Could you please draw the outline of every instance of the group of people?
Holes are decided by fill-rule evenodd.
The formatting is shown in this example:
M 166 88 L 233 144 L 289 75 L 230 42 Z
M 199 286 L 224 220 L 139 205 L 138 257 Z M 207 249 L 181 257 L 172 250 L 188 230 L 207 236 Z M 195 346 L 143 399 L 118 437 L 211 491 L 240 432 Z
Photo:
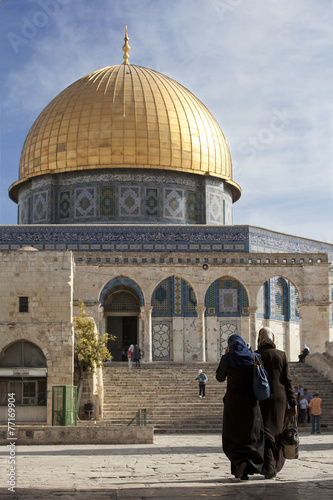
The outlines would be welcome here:
M 231 464 L 231 473 L 237 478 L 244 480 L 249 479 L 249 475 L 258 474 L 263 474 L 266 479 L 273 479 L 283 466 L 285 461 L 282 443 L 282 434 L 287 425 L 289 418 L 297 414 L 297 404 L 285 352 L 276 349 L 274 334 L 270 328 L 265 327 L 260 329 L 258 337 L 258 347 L 255 354 L 238 334 L 231 335 L 228 340 L 228 348 L 222 357 L 216 373 L 216 379 L 220 382 L 227 380 L 227 390 L 223 399 L 224 403 L 222 438 L 223 449 Z M 259 402 L 254 397 L 253 387 L 254 355 L 258 356 L 266 370 L 270 389 L 270 398 Z
M 127 357 L 129 369 L 130 367 L 131 369 L 133 365 L 133 361 L 135 361 L 135 366 L 139 368 L 140 368 L 141 362 L 140 364 L 141 356 L 141 351 L 138 345 L 139 344 L 131 344 L 128 349 L 125 358 L 124 355 L 125 351 L 123 351 L 123 355 L 124 361 Z
M 320 435 L 320 417 L 322 412 L 321 408 L 322 400 L 319 396 L 318 391 L 314 392 L 313 398 L 306 388 L 302 388 L 300 382 L 295 388 L 295 397 L 297 401 L 298 415 L 298 422 L 304 426 L 306 422 L 310 423 L 310 416 L 312 423 L 312 434 L 316 433 Z

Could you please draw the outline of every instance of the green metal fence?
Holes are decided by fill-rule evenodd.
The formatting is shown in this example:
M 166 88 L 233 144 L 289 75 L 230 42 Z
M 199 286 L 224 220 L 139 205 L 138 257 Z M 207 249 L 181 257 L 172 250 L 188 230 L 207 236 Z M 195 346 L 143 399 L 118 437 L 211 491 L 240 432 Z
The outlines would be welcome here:
M 146 409 L 139 409 L 136 414 L 133 418 L 128 424 L 129 427 L 136 419 L 136 425 L 139 426 L 146 426 Z
M 52 386 L 52 426 L 77 426 L 77 386 Z

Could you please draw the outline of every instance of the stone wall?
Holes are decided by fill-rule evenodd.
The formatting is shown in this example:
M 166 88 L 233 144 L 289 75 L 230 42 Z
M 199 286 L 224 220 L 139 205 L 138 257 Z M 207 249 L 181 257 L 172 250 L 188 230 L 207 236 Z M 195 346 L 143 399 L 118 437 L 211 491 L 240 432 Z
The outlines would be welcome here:
M 277 321 L 271 326 L 276 330 L 279 347 L 287 350 L 289 359 L 296 359 L 302 343 L 310 345 L 312 350 L 323 351 L 326 340 L 332 340 L 329 327 L 330 311 L 329 266 L 327 254 L 232 254 L 210 253 L 206 263 L 201 255 L 192 253 L 190 259 L 185 259 L 182 253 L 146 253 L 140 257 L 136 254 L 126 253 L 112 253 L 107 256 L 102 252 L 88 253 L 75 253 L 76 267 L 74 282 L 74 297 L 90 303 L 90 312 L 99 326 L 106 322 L 100 305 L 101 293 L 108 283 L 118 277 L 123 277 L 133 282 L 143 297 L 140 318 L 143 324 L 139 341 L 145 353 L 145 361 L 151 360 L 148 353 L 152 350 L 151 325 L 157 321 L 152 315 L 151 299 L 155 288 L 159 282 L 172 275 L 182 278 L 190 284 L 195 292 L 198 311 L 205 311 L 205 296 L 210 285 L 219 277 L 230 276 L 239 281 L 247 291 L 249 303 L 249 316 L 221 318 L 207 317 L 203 314 L 203 323 L 196 318 L 172 318 L 173 361 L 191 361 L 195 355 L 198 361 L 216 361 L 219 357 L 219 348 L 221 327 L 230 332 L 236 329 L 253 347 L 256 343 L 257 332 L 264 321 L 256 317 L 258 292 L 264 283 L 275 276 L 281 276 L 290 281 L 298 290 L 300 299 L 299 307 L 300 313 L 299 323 L 285 325 Z M 189 344 L 188 340 L 189 335 L 193 336 Z
M 13 252 L 0 252 L 0 272 L 2 283 L 6 284 L 0 288 L 0 353 L 8 346 L 16 341 L 25 340 L 37 345 L 42 351 L 46 359 L 47 373 L 47 424 L 52 422 L 51 410 L 52 406 L 52 386 L 65 385 L 73 385 L 73 325 L 72 321 L 73 283 L 73 275 L 74 265 L 71 251 L 38 251 L 28 248 Z M 28 297 L 29 308 L 28 312 L 19 312 L 19 298 L 23 296 Z
M 107 426 L 91 425 L 93 426 L 71 427 L 62 427 L 56 426 L 52 427 L 42 426 L 20 426 L 16 428 L 15 435 L 17 438 L 17 445 L 49 445 L 90 444 L 153 444 L 154 434 L 154 430 L 152 426 Z M 0 426 L 0 445 L 8 445 L 7 432 L 7 426 Z
M 89 418 L 85 411 L 85 404 L 89 403 L 93 403 L 93 412 L 90 417 L 95 420 L 99 420 L 103 419 L 103 401 L 104 397 L 102 369 L 100 368 L 94 372 L 90 370 L 85 370 L 83 373 L 83 377 L 81 381 L 82 386 L 81 391 L 78 386 L 78 415 L 81 420 L 88 420 Z

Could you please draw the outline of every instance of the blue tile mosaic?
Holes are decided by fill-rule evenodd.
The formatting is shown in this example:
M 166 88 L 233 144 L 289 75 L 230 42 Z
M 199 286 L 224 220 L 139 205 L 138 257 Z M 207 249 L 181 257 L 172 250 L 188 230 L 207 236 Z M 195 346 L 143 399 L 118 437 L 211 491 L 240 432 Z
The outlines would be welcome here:
M 65 219 L 70 217 L 71 199 L 71 193 L 68 189 L 68 191 L 64 191 L 59 193 L 59 215 L 60 219 Z
M 101 251 L 111 251 L 115 249 L 115 245 L 125 245 L 122 250 L 144 252 L 148 250 L 159 252 L 169 251 L 196 252 L 211 252 L 216 251 L 242 253 L 257 251 L 264 252 L 272 252 L 276 251 L 306 253 L 328 253 L 330 262 L 333 262 L 333 245 L 291 236 L 249 226 L 236 226 L 172 225 L 116 225 L 58 225 L 34 225 L 0 226 L 0 249 L 5 250 L 13 250 L 28 245 L 38 246 L 42 249 L 46 249 L 46 245 L 54 244 L 56 249 L 66 249 L 71 244 L 77 244 L 79 250 L 91 250 L 92 244 L 101 244 Z
M 159 214 L 159 210 L 158 189 L 156 188 L 145 188 L 144 212 L 144 215 L 148 217 L 154 216 L 158 216 Z
M 33 205 L 32 218 L 34 223 L 40 223 L 45 222 L 49 220 L 49 201 L 50 191 L 41 191 L 33 195 Z
M 111 217 L 115 215 L 115 186 L 106 186 L 108 187 L 102 186 L 104 187 L 100 187 L 100 215 L 103 217 Z
M 128 217 L 129 216 L 136 216 L 140 217 L 141 213 L 141 191 L 139 187 L 129 187 L 119 186 L 119 215 Z
M 84 218 L 96 217 L 96 188 L 92 187 L 92 188 L 85 187 L 87 188 L 76 188 L 74 191 L 74 210 L 75 218 L 79 219 Z

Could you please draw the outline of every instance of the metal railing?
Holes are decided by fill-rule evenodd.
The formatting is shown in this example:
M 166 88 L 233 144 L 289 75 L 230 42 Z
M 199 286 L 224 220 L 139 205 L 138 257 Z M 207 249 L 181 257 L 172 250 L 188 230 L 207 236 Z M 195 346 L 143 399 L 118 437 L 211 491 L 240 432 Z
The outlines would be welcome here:
M 146 409 L 139 409 L 136 413 L 132 420 L 128 423 L 128 427 L 129 426 L 136 420 L 136 425 L 139 426 L 146 426 Z

